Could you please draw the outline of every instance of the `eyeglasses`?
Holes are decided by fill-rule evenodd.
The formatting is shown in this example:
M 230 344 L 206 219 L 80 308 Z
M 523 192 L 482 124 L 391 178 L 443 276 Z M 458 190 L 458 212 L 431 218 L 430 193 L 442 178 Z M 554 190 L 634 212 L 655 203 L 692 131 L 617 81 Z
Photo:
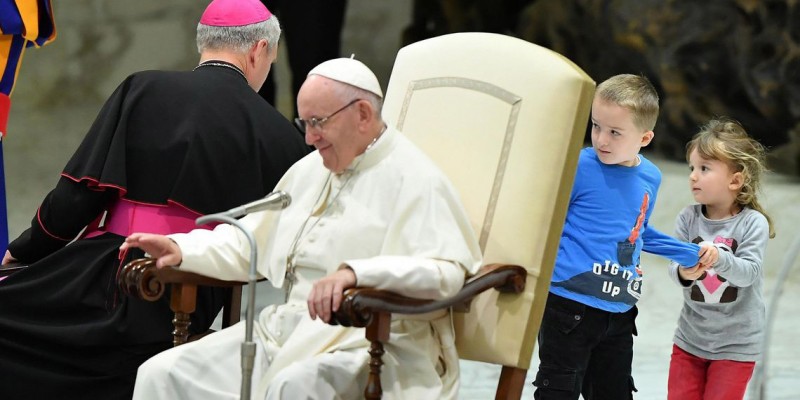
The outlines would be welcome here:
M 295 118 L 294 122 L 296 126 L 301 132 L 305 133 L 307 125 L 317 129 L 322 129 L 324 123 L 334 116 L 362 99 L 355 99 L 350 102 L 344 106 L 326 117 L 320 118 L 313 117 L 306 120 L 299 118 Z

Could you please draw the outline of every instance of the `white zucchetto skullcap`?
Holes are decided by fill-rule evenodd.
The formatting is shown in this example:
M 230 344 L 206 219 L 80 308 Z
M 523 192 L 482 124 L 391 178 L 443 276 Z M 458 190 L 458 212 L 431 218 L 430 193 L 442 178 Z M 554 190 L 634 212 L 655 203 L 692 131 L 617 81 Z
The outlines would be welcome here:
M 372 71 L 365 64 L 352 58 L 339 58 L 326 61 L 313 68 L 307 76 L 318 75 L 347 84 L 351 85 L 375 94 L 379 97 L 383 99 L 383 94 L 378 80 Z

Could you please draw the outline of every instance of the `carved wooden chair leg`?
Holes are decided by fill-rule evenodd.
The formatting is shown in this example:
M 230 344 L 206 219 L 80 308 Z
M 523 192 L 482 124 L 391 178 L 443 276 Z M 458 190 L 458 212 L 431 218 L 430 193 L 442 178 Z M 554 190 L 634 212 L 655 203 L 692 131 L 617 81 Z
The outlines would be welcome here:
M 190 314 L 180 312 L 176 312 L 174 317 L 172 321 L 174 326 L 173 335 L 173 348 L 183 344 L 187 343 L 189 334 L 188 327 L 191 324 L 190 319 Z
M 173 322 L 174 329 L 173 334 L 173 346 L 175 347 L 188 342 L 190 319 L 190 314 L 194 312 L 196 307 L 196 302 L 197 286 L 192 284 L 171 284 L 171 299 L 170 306 L 175 315 Z
M 367 383 L 364 394 L 366 400 L 379 400 L 382 396 L 382 389 L 380 379 L 381 370 L 383 363 L 381 358 L 384 353 L 383 343 L 388 342 L 389 338 L 391 319 L 391 314 L 386 312 L 376 312 L 372 314 L 372 320 L 366 328 L 366 337 L 371 343 L 369 351 L 371 358 L 368 365 L 370 369 Z
M 523 389 L 525 385 L 525 381 L 527 374 L 527 370 L 508 366 L 502 366 L 501 375 L 498 383 L 498 387 L 496 393 L 496 400 L 517 400 L 521 398 Z

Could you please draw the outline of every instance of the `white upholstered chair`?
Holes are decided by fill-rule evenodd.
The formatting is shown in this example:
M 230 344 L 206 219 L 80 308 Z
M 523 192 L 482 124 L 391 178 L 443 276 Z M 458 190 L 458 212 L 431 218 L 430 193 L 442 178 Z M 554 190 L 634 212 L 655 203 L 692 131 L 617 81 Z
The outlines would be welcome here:
M 381 353 L 381 345 L 389 333 L 378 324 L 388 324 L 389 314 L 423 312 L 442 306 L 462 307 L 461 302 L 487 287 L 499 286 L 504 290 L 486 290 L 469 301 L 468 312 L 454 311 L 456 340 L 460 358 L 502 365 L 501 380 L 498 385 L 497 399 L 516 399 L 520 397 L 536 341 L 578 158 L 586 130 L 595 83 L 577 66 L 559 54 L 531 43 L 507 36 L 487 33 L 455 33 L 411 44 L 399 51 L 390 78 L 383 111 L 384 118 L 426 152 L 448 176 L 458 190 L 479 239 L 485 262 L 522 266 L 528 276 L 519 277 L 508 267 L 491 266 L 495 274 L 505 269 L 505 276 L 480 284 L 490 276 L 478 279 L 455 298 L 436 302 L 424 302 L 393 298 L 373 290 L 351 290 L 346 302 L 348 309 L 340 312 L 344 324 L 366 325 L 376 354 Z M 379 397 L 380 383 L 373 375 L 367 389 L 366 398 Z M 380 368 L 379 358 L 373 356 L 376 366 L 371 374 L 376 376 Z

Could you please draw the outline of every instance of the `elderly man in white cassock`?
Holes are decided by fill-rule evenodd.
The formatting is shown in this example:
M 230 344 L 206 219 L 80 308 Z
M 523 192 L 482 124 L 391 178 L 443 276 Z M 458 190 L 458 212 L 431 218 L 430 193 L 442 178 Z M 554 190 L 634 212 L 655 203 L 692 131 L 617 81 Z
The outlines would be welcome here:
M 255 212 L 240 219 L 258 240 L 258 272 L 277 287 L 287 290 L 287 303 L 265 307 L 255 322 L 257 352 L 253 371 L 254 399 L 360 399 L 366 385 L 369 353 L 363 329 L 328 325 L 332 312 L 339 308 L 343 290 L 353 287 L 373 287 L 419 298 L 438 299 L 456 294 L 468 276 L 476 272 L 482 259 L 474 234 L 454 188 L 434 163 L 395 129 L 386 126 L 381 117 L 382 91 L 374 74 L 358 60 L 343 58 L 326 61 L 310 71 L 298 95 L 298 126 L 305 131 L 306 142 L 318 149 L 296 163 L 275 187 L 290 194 L 293 202 L 281 212 Z M 391 326 L 391 340 L 386 346 L 381 380 L 385 399 L 457 399 L 459 370 L 450 313 L 442 312 L 413 317 L 395 316 Z M 245 336 L 245 323 L 241 323 L 155 356 L 139 368 L 134 399 L 238 399 L 241 382 L 239 347 Z M 139 247 L 158 259 L 157 266 L 177 265 L 181 269 L 223 279 L 245 281 L 248 277 L 250 249 L 245 235 L 226 223 L 211 231 L 196 231 L 166 236 L 133 233 L 121 248 Z

